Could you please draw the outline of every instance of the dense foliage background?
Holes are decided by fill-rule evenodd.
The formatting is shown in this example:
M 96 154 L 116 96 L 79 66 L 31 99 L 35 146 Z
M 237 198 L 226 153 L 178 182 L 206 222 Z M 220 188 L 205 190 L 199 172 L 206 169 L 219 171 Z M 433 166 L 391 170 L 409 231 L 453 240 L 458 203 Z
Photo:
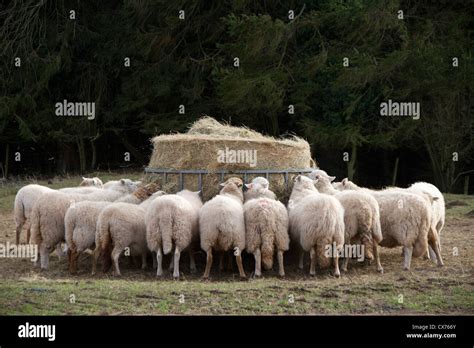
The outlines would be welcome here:
M 445 191 L 463 191 L 467 177 L 471 174 L 471 193 L 474 179 L 472 171 L 474 154 L 472 107 L 472 1 L 388 0 L 384 1 L 340 0 L 302 1 L 160 1 L 128 0 L 116 1 L 14 0 L 0 4 L 0 158 L 2 175 L 49 174 L 146 165 L 151 149 L 149 138 L 157 134 L 185 130 L 192 121 L 205 114 L 275 136 L 293 133 L 308 139 L 319 166 L 340 177 L 349 176 L 364 185 L 377 186 L 395 184 L 402 186 L 417 180 L 431 181 Z M 421 119 L 379 117 L 380 103 L 389 99 L 421 103 Z M 56 117 L 54 104 L 63 100 L 96 102 L 96 119 Z M 124 162 L 125 151 L 131 152 L 131 162 Z M 185 20 L 178 19 L 179 10 L 185 10 Z M 21 67 L 15 67 L 15 57 L 21 57 Z M 130 57 L 130 67 L 123 66 L 125 57 Z M 295 20 L 288 19 L 289 10 L 294 10 Z M 240 67 L 234 67 L 234 57 L 240 58 Z M 343 57 L 349 58 L 349 67 L 343 67 Z M 21 152 L 21 162 L 15 161 L 15 152 Z M 453 56 L 458 58 L 459 66 L 453 68 Z M 180 104 L 185 105 L 185 114 L 178 113 Z M 294 115 L 287 112 L 290 103 L 295 109 Z M 343 152 L 348 152 L 350 161 L 343 161 Z M 75 10 L 76 19 L 70 19 L 70 10 Z M 403 9 L 403 20 L 397 17 Z M 453 162 L 453 152 L 459 155 Z

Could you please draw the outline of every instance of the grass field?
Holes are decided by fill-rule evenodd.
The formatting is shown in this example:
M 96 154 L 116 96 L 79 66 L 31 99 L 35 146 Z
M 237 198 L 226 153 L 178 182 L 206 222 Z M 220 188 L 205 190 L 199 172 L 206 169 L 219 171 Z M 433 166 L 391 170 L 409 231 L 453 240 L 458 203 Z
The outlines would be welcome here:
M 351 263 L 348 272 L 339 279 L 333 277 L 326 271 L 320 271 L 316 277 L 309 277 L 307 262 L 304 273 L 297 270 L 295 257 L 290 253 L 285 261 L 287 275 L 286 279 L 279 279 L 274 271 L 265 273 L 262 279 L 239 280 L 235 264 L 233 270 L 219 274 L 216 261 L 211 274 L 211 281 L 205 282 L 200 279 L 204 263 L 204 254 L 197 255 L 199 274 L 191 275 L 187 266 L 188 257 L 183 257 L 182 280 L 175 282 L 167 272 L 163 280 L 157 280 L 151 267 L 145 272 L 121 258 L 123 273 L 122 279 L 109 274 L 90 275 L 90 261 L 88 255 L 83 255 L 79 264 L 79 274 L 70 276 L 65 263 L 52 256 L 49 271 L 40 271 L 34 268 L 29 259 L 0 258 L 0 314 L 17 315 L 24 314 L 37 315 L 70 314 L 103 315 L 196 314 L 443 314 L 474 314 L 473 240 L 474 222 L 474 196 L 446 195 L 447 207 L 447 221 L 441 237 L 443 246 L 442 251 L 445 267 L 439 268 L 429 260 L 413 259 L 411 271 L 402 271 L 401 248 L 381 250 L 382 265 L 385 271 L 383 275 L 376 273 L 374 265 Z M 12 212 L 15 193 L 25 182 L 3 182 L 0 187 L 0 243 L 14 243 L 15 229 Z M 50 186 L 55 188 L 78 185 L 80 177 L 71 177 L 61 180 L 55 178 Z M 137 179 L 142 173 L 126 174 L 93 173 L 106 181 L 124 176 Z M 252 256 L 244 255 L 246 273 L 251 274 L 253 266 Z M 38 183 L 48 185 L 43 180 Z

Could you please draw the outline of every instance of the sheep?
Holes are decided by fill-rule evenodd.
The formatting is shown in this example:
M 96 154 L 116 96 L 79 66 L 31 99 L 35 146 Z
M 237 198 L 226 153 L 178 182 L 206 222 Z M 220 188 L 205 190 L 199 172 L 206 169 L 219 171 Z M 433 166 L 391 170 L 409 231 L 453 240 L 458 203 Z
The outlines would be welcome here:
M 288 226 L 289 222 L 288 213 L 284 205 L 280 202 L 267 196 L 269 192 L 274 196 L 272 191 L 268 190 L 268 186 L 263 186 L 256 177 L 252 183 L 246 185 L 249 190 L 245 193 L 251 193 L 251 195 L 245 195 L 244 211 L 246 238 L 245 242 L 247 251 L 253 254 L 255 259 L 255 277 L 261 277 L 261 263 L 263 262 L 264 268 L 268 270 L 272 268 L 273 260 L 274 247 L 276 247 L 279 267 L 279 276 L 285 276 L 283 260 L 283 253 L 289 249 L 289 243 Z
M 179 270 L 180 253 L 188 248 L 190 257 L 190 270 L 195 273 L 196 269 L 193 252 L 193 245 L 197 242 L 199 235 L 198 224 L 199 226 L 199 211 L 203 204 L 200 196 L 200 192 L 193 192 L 184 190 L 174 195 L 165 195 L 153 201 L 148 208 L 145 217 L 147 246 L 150 250 L 156 252 L 157 258 L 157 276 L 162 276 L 163 272 L 162 267 L 162 261 L 163 255 L 169 254 L 174 246 L 173 271 L 173 278 L 178 279 L 180 275 Z
M 34 184 L 30 184 L 21 188 L 17 193 L 14 204 L 14 216 L 16 227 L 16 244 L 20 244 L 20 237 L 23 226 L 28 220 L 35 202 L 36 202 L 43 193 L 56 191 L 45 186 Z M 82 190 L 92 190 L 95 188 L 85 187 L 83 186 L 94 186 L 101 185 L 102 181 L 98 178 L 83 178 L 83 180 L 80 184 Z M 30 239 L 30 228 L 28 225 L 27 230 L 27 244 Z M 68 188 L 72 190 L 80 188 Z
M 359 191 L 345 191 L 341 192 L 335 189 L 330 183 L 334 178 L 319 172 L 323 171 L 313 171 L 309 176 L 312 178 L 316 188 L 321 193 L 332 195 L 341 203 L 344 209 L 345 238 L 344 239 L 346 244 L 354 243 L 358 239 L 366 245 L 371 246 L 376 262 L 376 268 L 378 272 L 383 273 L 383 268 L 381 265 L 378 250 L 378 245 L 382 239 L 379 206 L 376 200 L 370 194 Z M 345 257 L 342 267 L 343 272 L 347 271 L 349 257 Z
M 64 221 L 65 227 L 65 237 L 68 248 L 69 262 L 69 268 L 71 273 L 77 272 L 77 260 L 81 252 L 93 247 L 95 240 L 96 225 L 100 212 L 106 207 L 113 203 L 107 202 L 82 201 L 75 204 L 67 210 Z M 139 204 L 152 195 L 158 188 L 158 184 L 152 183 L 139 188 L 131 194 L 129 194 L 113 202 L 127 202 L 133 204 Z
M 15 198 L 14 205 L 14 218 L 16 226 L 16 244 L 20 244 L 20 235 L 24 224 L 28 221 L 29 226 L 27 228 L 27 244 L 30 239 L 30 226 L 31 226 L 30 219 L 31 212 L 35 203 L 44 193 L 50 192 L 54 192 L 56 191 L 47 187 L 35 184 L 31 184 L 21 188 L 17 193 Z
M 227 251 L 233 248 L 241 279 L 246 277 L 242 263 L 241 253 L 245 248 L 245 225 L 243 207 L 243 194 L 242 190 L 243 182 L 238 178 L 230 178 L 226 182 L 221 184 L 222 188 L 219 194 L 204 204 L 199 213 L 199 224 L 201 247 L 207 254 L 205 271 L 203 277 L 208 280 L 213 259 L 213 250 Z
M 94 186 L 99 188 L 103 188 L 103 184 L 102 180 L 97 177 L 91 178 L 82 177 L 83 181 L 81 182 L 79 186 Z
M 69 268 L 70 273 L 76 273 L 77 269 L 77 260 L 80 254 L 94 245 L 95 239 L 95 232 L 98 216 L 103 209 L 113 203 L 102 201 L 97 202 L 91 201 L 82 201 L 71 206 L 66 212 L 64 221 L 65 227 L 65 235 L 66 243 L 68 248 Z
M 377 201 L 379 205 L 383 240 L 379 244 L 384 247 L 391 248 L 399 246 L 403 246 L 403 250 L 404 260 L 403 267 L 406 271 L 410 269 L 412 257 L 419 257 L 425 254 L 428 250 L 428 243 L 430 243 L 437 254 L 439 262 L 441 260 L 440 254 L 435 242 L 434 238 L 428 238 L 429 235 L 435 235 L 432 224 L 432 210 L 428 199 L 418 194 L 397 188 L 390 188 L 379 191 L 362 188 L 350 181 L 346 179 L 341 180 L 340 187 L 344 190 L 355 190 L 364 191 L 371 194 Z M 438 262 L 438 267 L 443 265 Z
M 151 203 L 157 198 L 165 193 L 159 190 L 139 205 L 121 202 L 112 204 L 103 209 L 98 218 L 95 237 L 95 248 L 93 252 L 92 269 L 92 274 L 96 274 L 96 266 L 99 256 L 103 254 L 104 260 L 104 271 L 107 271 L 110 266 L 110 261 L 113 261 L 116 275 L 121 276 L 119 265 L 119 258 L 122 252 L 127 248 L 130 252 L 130 256 L 140 255 L 142 260 L 142 269 L 146 269 L 146 262 L 147 252 L 145 216 L 146 211 Z
M 244 192 L 244 200 L 247 201 L 253 198 L 257 198 L 264 197 L 274 200 L 276 200 L 276 195 L 270 190 L 268 190 L 269 184 L 268 180 L 265 178 L 261 177 L 257 177 L 252 180 L 251 184 L 248 184 L 244 185 L 248 188 L 251 188 L 253 184 L 257 184 L 256 185 L 253 190 L 249 189 Z
M 56 191 L 45 193 L 37 200 L 32 210 L 31 217 L 31 230 L 33 243 L 38 245 L 40 256 L 40 265 L 42 269 L 47 269 L 49 264 L 49 254 L 56 245 L 65 241 L 65 229 L 64 220 L 66 212 L 71 205 L 81 201 L 114 201 L 122 196 L 135 190 L 136 186 L 128 179 L 121 179 L 118 183 L 106 190 L 99 192 L 88 194 L 66 194 L 62 192 Z
M 441 252 L 441 244 L 440 235 L 445 223 L 445 201 L 443 195 L 436 186 L 429 183 L 422 182 L 418 182 L 411 185 L 407 190 L 418 193 L 423 192 L 424 194 L 429 193 L 433 199 L 432 204 L 432 223 L 435 227 L 437 234 L 438 239 L 437 242 L 439 250 Z M 430 258 L 437 261 L 436 253 L 430 244 L 429 247 Z
M 290 234 L 293 240 L 297 241 L 304 251 L 310 251 L 311 260 L 310 275 L 315 275 L 316 258 L 319 258 L 319 263 L 322 268 L 329 266 L 328 254 L 329 250 L 334 259 L 334 275 L 339 278 L 340 274 L 338 260 L 338 255 L 344 244 L 344 209 L 339 201 L 335 198 L 329 195 L 319 193 L 315 187 L 311 179 L 301 175 L 295 177 L 292 191 L 289 202 L 289 212 Z M 300 259 L 300 267 L 302 267 L 301 257 Z

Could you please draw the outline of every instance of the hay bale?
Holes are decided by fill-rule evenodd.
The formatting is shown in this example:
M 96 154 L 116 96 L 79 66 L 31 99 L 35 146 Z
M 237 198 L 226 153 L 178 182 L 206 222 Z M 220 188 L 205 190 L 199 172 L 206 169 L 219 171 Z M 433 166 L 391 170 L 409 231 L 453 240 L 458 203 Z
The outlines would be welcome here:
M 203 196 L 206 201 L 217 193 L 219 189 L 220 175 L 216 173 L 220 170 L 234 171 L 259 169 L 270 170 L 304 169 L 314 167 L 314 161 L 312 161 L 309 144 L 303 139 L 296 137 L 288 139 L 277 139 L 263 135 L 250 129 L 222 124 L 210 117 L 204 117 L 194 123 L 186 134 L 161 135 L 152 139 L 154 148 L 149 164 L 149 168 L 185 170 L 185 169 L 206 170 L 212 174 L 202 176 Z M 269 178 L 272 188 L 280 197 L 285 198 L 288 194 L 284 182 L 284 174 L 270 174 Z M 167 177 L 167 184 L 162 188 L 175 193 L 178 189 L 179 175 L 170 173 Z M 198 176 L 193 174 L 184 175 L 184 187 L 191 190 L 198 190 Z M 160 174 L 149 174 L 150 180 L 163 179 Z M 259 174 L 255 174 L 247 176 L 247 182 Z M 233 176 L 243 177 L 243 175 L 228 174 L 224 179 Z M 238 155 L 233 159 L 232 154 Z M 256 159 L 255 163 L 251 159 Z

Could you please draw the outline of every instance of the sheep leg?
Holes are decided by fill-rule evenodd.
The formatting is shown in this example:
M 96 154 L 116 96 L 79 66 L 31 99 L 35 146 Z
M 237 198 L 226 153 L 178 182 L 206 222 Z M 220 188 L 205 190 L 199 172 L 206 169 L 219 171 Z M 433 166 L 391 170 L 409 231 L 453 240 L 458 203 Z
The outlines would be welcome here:
M 73 274 L 77 273 L 77 261 L 79 257 L 79 252 L 76 251 L 78 250 L 74 250 L 70 249 L 68 252 L 69 256 L 69 270 L 71 274 Z
M 406 245 L 403 249 L 404 253 L 404 270 L 408 270 L 410 269 L 413 247 L 406 247 Z
M 144 251 L 141 257 L 141 269 L 144 270 L 146 269 L 147 265 L 147 253 L 145 252 Z
M 27 232 L 27 238 L 26 243 L 29 244 L 31 240 L 31 226 L 28 225 Z
M 205 270 L 203 277 L 204 279 L 208 279 L 209 277 L 210 271 L 212 264 L 213 261 L 212 248 L 209 248 L 207 251 L 206 265 Z
M 435 260 L 437 261 L 438 268 L 444 266 L 440 250 L 439 243 L 436 237 L 431 239 L 430 239 L 429 243 L 431 248 L 432 248 L 433 249 L 436 256 L 432 259 Z M 431 251 L 431 249 L 430 248 L 430 253 Z
M 194 250 L 192 249 L 189 250 L 190 266 L 190 271 L 193 275 L 194 274 L 197 272 L 196 262 L 195 264 Z
M 99 247 L 96 247 L 93 252 L 92 255 L 92 275 L 95 275 L 96 271 L 96 269 L 97 261 L 101 253 L 101 252 Z
M 49 248 L 46 246 L 41 245 L 40 248 L 40 255 L 41 265 L 41 269 L 48 269 L 49 265 L 49 256 L 50 248 Z
M 239 272 L 240 278 L 246 278 L 246 275 L 244 271 L 242 261 L 242 257 L 240 253 L 240 251 L 238 255 L 236 255 L 236 260 Z
M 112 262 L 111 254 L 112 252 L 112 244 L 110 243 L 106 245 L 105 248 L 100 250 L 103 260 L 103 269 L 104 273 L 108 271 L 110 269 Z
M 283 256 L 283 252 L 282 250 L 278 250 L 277 254 L 279 269 L 279 275 L 280 277 L 284 277 L 285 275 L 284 267 Z
M 122 249 L 115 247 L 114 248 L 111 254 L 111 259 L 113 260 L 116 274 L 117 276 L 121 276 L 121 273 L 119 267 L 119 258 L 122 251 Z
M 310 267 L 310 275 L 313 276 L 317 273 L 315 272 L 316 262 L 316 251 L 315 247 L 312 247 L 310 251 L 310 260 L 311 258 Z
M 304 266 L 304 250 L 301 248 L 299 252 L 299 259 L 298 268 L 301 270 L 303 270 Z
M 341 269 L 343 272 L 347 272 L 348 267 L 349 259 L 348 255 L 345 255 L 343 259 Z
M 334 265 L 334 276 L 338 278 L 340 277 L 339 262 L 339 256 L 337 250 L 333 259 Z
M 161 247 L 156 251 L 157 255 L 157 276 L 162 276 L 163 274 L 162 263 L 163 257 Z
M 174 259 L 174 265 L 173 278 L 178 279 L 179 279 L 180 274 L 179 273 L 179 265 L 180 255 L 181 253 L 178 247 L 175 248 Z
M 152 265 L 153 269 L 156 269 L 157 267 L 157 260 L 155 256 L 154 258 L 154 252 L 152 252 L 152 257 L 153 267 Z
M 22 225 L 18 226 L 16 226 L 16 244 L 19 245 L 20 243 L 20 236 L 22 228 Z
M 255 277 L 261 277 L 261 253 L 260 249 L 257 248 L 255 252 L 254 251 L 255 265 L 255 274 L 254 272 Z
M 379 249 L 377 244 L 374 240 L 373 245 L 373 251 L 374 257 L 376 261 L 376 270 L 381 273 L 383 273 L 383 268 L 380 261 Z

